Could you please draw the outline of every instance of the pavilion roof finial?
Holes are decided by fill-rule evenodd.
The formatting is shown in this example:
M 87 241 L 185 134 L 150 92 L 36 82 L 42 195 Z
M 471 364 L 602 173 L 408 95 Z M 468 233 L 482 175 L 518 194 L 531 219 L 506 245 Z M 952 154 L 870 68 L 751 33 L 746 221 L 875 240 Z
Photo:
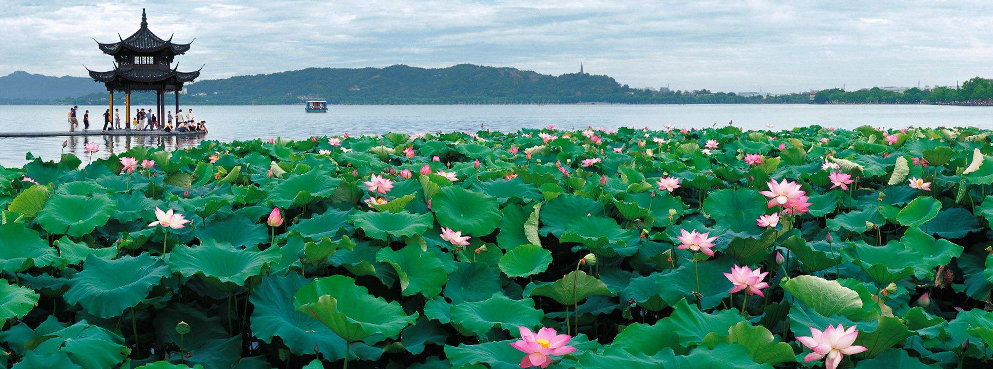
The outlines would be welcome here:
M 142 18 L 141 27 L 143 28 L 147 28 L 147 26 L 148 26 L 146 13 L 144 8 L 143 7 L 142 14 Z

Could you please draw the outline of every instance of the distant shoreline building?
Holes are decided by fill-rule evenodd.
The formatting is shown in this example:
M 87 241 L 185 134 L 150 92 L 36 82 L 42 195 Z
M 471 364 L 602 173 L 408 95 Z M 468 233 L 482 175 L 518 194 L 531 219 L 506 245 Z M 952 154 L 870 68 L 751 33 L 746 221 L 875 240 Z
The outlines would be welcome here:
M 173 43 L 171 37 L 166 41 L 149 31 L 145 9 L 142 9 L 142 20 L 139 30 L 127 38 L 120 38 L 120 42 L 108 43 L 97 42 L 101 51 L 115 58 L 114 69 L 106 72 L 88 71 L 91 78 L 98 82 L 104 83 L 110 95 L 110 103 L 111 121 L 113 121 L 113 97 L 115 91 L 126 92 L 126 124 L 129 129 L 131 121 L 130 110 L 130 93 L 136 90 L 155 91 L 157 114 L 161 122 L 165 114 L 165 93 L 174 91 L 176 112 L 179 112 L 179 95 L 183 88 L 184 83 L 192 83 L 200 74 L 200 70 L 189 72 L 181 72 L 170 66 L 176 56 L 185 54 L 189 50 L 192 42 L 184 44 Z

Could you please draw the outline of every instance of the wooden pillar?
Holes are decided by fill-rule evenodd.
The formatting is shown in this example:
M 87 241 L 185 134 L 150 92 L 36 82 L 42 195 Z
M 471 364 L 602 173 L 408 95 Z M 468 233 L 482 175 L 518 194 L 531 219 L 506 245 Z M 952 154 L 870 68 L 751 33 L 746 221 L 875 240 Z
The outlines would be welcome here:
M 162 97 L 159 90 L 155 90 L 156 96 L 156 109 L 155 114 L 157 117 L 160 116 L 160 112 L 159 114 L 161 103 Z
M 180 107 L 179 102 L 179 89 L 175 90 L 175 109 L 176 107 L 175 113 L 178 114 L 179 112 Z M 174 125 L 174 128 L 178 128 L 178 121 L 175 127 Z
M 114 115 L 114 92 L 112 89 L 109 93 L 109 108 L 110 108 L 109 113 L 110 125 L 112 129 L 113 127 Z
M 126 125 L 125 129 L 130 130 L 131 119 L 130 100 L 130 88 L 129 86 L 126 90 Z

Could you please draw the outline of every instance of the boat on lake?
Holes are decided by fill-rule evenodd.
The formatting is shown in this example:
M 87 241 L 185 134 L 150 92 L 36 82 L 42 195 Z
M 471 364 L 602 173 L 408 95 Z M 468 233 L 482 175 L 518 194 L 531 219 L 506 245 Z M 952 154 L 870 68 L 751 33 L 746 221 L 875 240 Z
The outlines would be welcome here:
M 327 113 L 327 102 L 322 100 L 314 100 L 312 101 L 306 101 L 306 112 L 311 113 Z

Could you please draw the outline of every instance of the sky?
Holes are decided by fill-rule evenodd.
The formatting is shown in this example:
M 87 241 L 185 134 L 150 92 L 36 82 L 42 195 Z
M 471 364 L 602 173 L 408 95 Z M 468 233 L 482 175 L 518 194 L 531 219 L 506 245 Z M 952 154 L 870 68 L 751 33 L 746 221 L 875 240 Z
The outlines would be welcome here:
M 625 85 L 642 87 L 740 92 L 793 92 L 836 87 L 854 89 L 876 86 L 952 85 L 975 76 L 993 77 L 993 2 L 940 0 L 806 1 L 777 0 L 697 1 L 529 0 L 421 0 L 391 1 L 365 0 L 299 1 L 276 0 L 200 1 L 113 1 L 1 0 L 0 11 L 0 76 L 19 71 L 51 75 L 87 76 L 83 65 L 94 70 L 111 70 L 113 59 L 100 53 L 94 41 L 113 42 L 138 30 L 142 7 L 147 9 L 151 30 L 165 39 L 174 33 L 174 41 L 187 42 L 195 38 L 191 52 L 179 58 L 181 71 L 205 66 L 201 79 L 218 79 L 236 75 L 268 73 L 314 67 L 382 67 L 397 64 L 425 67 L 445 67 L 462 63 L 513 67 L 554 75 L 577 72 L 582 62 L 587 73 L 608 75 Z

